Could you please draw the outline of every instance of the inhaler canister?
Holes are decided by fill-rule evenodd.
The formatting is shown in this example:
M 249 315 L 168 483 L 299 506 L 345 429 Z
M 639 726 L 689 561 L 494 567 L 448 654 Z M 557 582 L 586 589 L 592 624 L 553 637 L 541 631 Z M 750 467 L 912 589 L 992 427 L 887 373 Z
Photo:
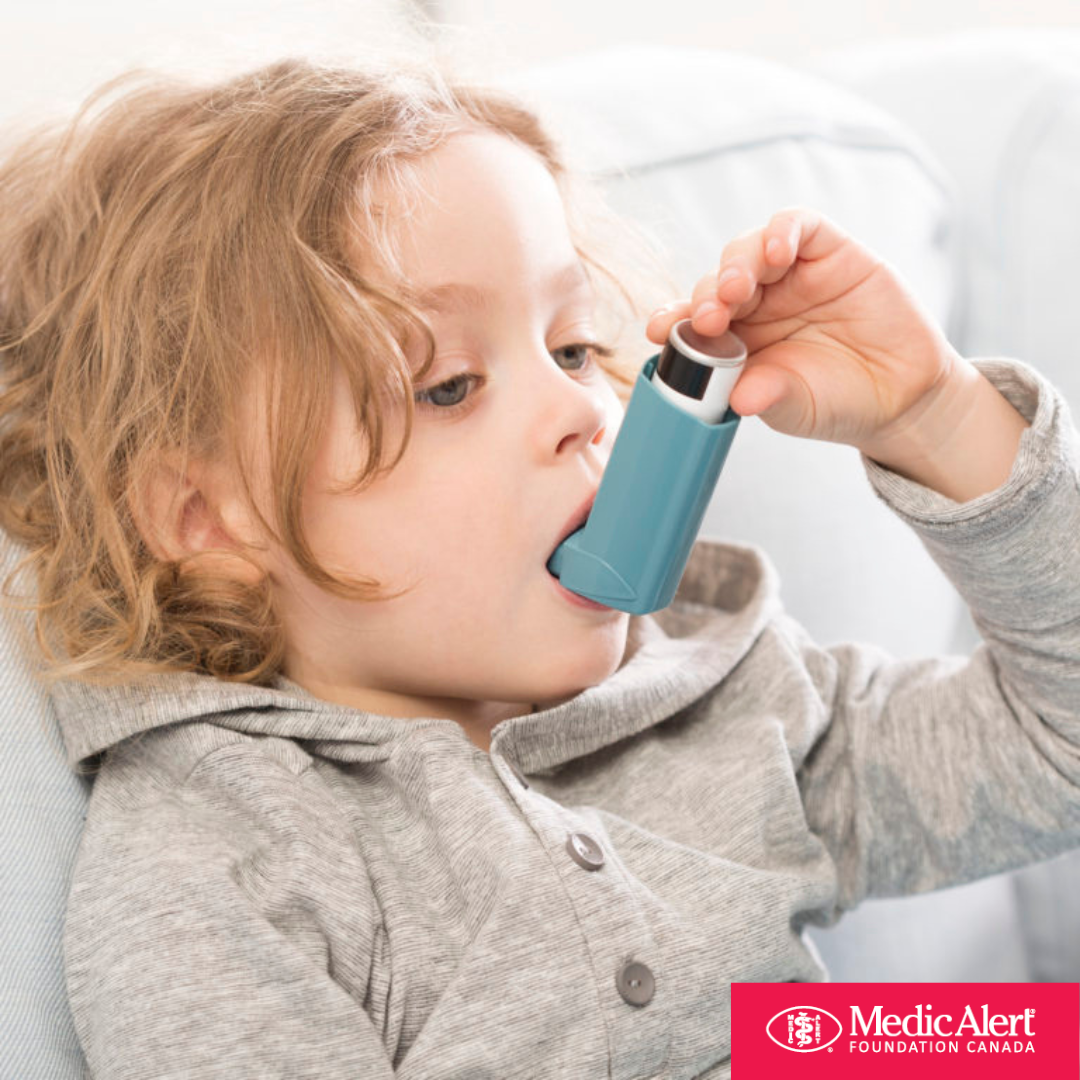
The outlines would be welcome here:
M 673 326 L 662 351 L 646 361 L 637 379 L 587 522 L 558 546 L 546 565 L 567 589 L 611 607 L 634 614 L 644 614 L 666 607 L 673 599 L 741 417 L 728 407 L 729 395 L 748 358 L 745 344 L 729 330 L 716 338 L 698 334 L 686 318 Z
M 708 424 L 721 423 L 727 413 L 730 393 L 742 371 L 747 357 L 747 347 L 733 332 L 728 331 L 717 337 L 708 337 L 695 331 L 689 318 L 674 324 L 669 334 L 669 338 L 658 358 L 652 381 L 657 390 L 667 399 L 685 412 Z

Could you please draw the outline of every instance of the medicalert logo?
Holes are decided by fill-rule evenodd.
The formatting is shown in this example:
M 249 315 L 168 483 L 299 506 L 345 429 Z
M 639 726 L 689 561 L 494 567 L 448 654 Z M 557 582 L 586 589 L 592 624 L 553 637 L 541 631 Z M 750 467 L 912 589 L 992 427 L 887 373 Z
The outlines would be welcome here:
M 783 1075 L 786 1080 L 819 1077 L 841 1080 L 846 1077 L 910 1077 L 917 1068 L 920 1080 L 938 1077 L 958 1078 L 1037 1077 L 1041 1080 L 1080 1080 L 1080 983 L 732 983 L 731 1007 L 733 1080 L 757 1080 L 763 1075 Z

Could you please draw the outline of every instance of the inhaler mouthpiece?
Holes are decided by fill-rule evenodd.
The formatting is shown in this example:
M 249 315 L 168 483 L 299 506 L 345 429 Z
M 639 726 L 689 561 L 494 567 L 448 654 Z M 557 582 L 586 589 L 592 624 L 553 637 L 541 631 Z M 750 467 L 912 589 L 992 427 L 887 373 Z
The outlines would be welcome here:
M 661 352 L 647 360 L 640 371 L 587 522 L 558 546 L 546 565 L 567 589 L 611 607 L 642 615 L 667 606 L 674 596 L 741 417 L 730 409 L 727 401 L 748 357 L 745 344 L 730 330 L 716 337 L 700 335 L 686 318 L 674 325 Z

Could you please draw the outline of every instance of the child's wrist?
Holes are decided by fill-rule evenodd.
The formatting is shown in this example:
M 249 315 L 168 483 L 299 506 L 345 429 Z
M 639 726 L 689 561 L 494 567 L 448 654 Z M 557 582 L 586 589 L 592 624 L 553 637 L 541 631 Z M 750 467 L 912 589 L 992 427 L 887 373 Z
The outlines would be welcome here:
M 890 435 L 858 448 L 876 463 L 962 504 L 1004 486 L 1012 471 L 1023 431 L 1031 425 L 975 366 L 957 354 L 953 357 L 949 377 L 937 386 L 929 400 L 919 403 L 916 415 Z

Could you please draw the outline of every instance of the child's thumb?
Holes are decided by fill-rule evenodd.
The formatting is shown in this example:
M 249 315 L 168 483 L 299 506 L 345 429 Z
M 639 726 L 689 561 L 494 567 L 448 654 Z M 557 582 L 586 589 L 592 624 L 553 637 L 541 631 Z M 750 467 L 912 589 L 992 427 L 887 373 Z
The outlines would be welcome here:
M 783 398 L 788 391 L 788 380 L 782 369 L 768 365 L 760 365 L 746 369 L 732 390 L 729 400 L 730 407 L 742 417 L 757 415 L 766 411 Z

